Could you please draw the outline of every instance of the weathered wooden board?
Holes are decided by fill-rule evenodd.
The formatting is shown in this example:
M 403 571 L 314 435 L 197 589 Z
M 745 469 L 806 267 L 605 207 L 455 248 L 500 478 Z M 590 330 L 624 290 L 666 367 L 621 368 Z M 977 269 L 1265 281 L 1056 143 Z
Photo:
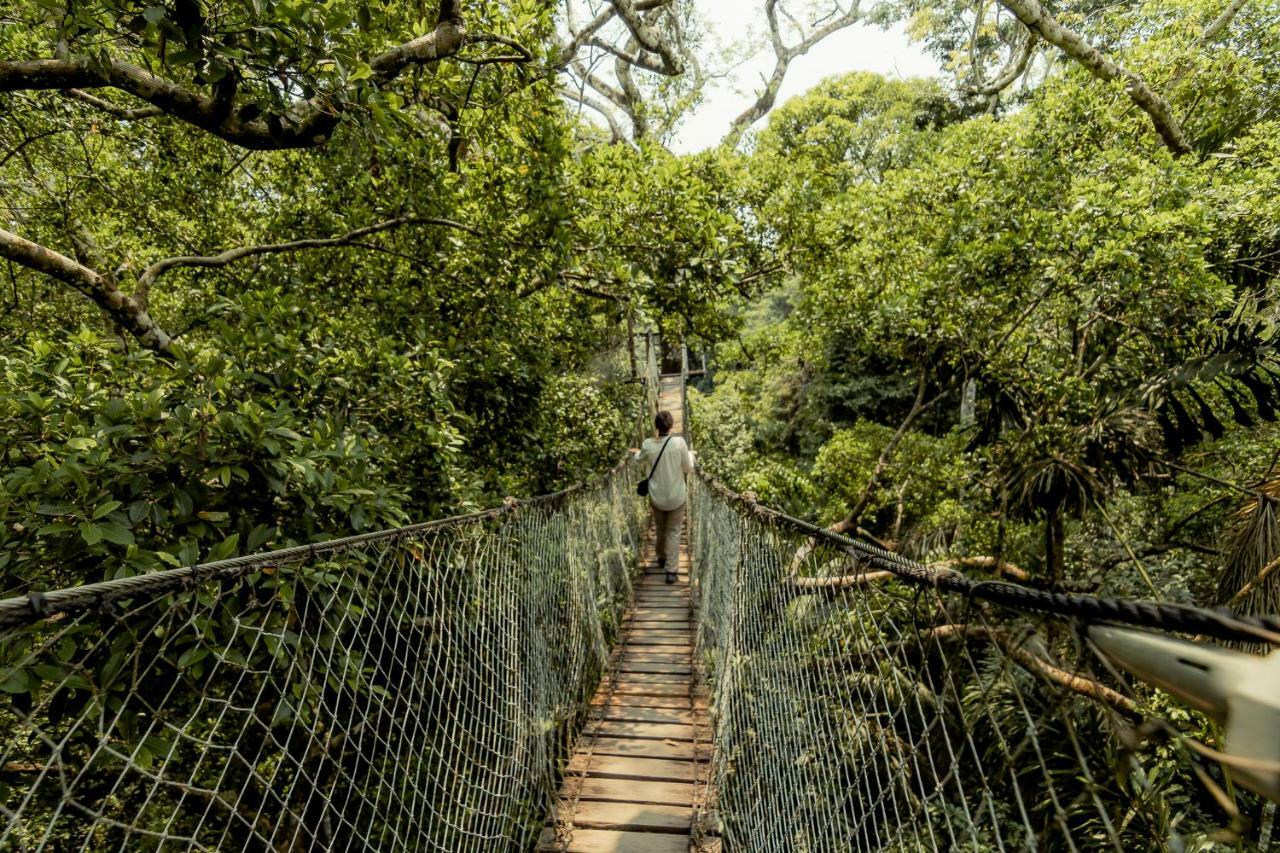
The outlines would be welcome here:
M 665 833 L 636 833 L 605 830 L 575 830 L 567 846 L 561 846 L 556 839 L 555 830 L 548 828 L 539 842 L 539 850 L 554 850 L 566 853 L 688 853 L 690 836 Z
M 568 767 L 569 773 L 584 773 L 591 777 L 635 780 L 640 781 L 671 781 L 692 783 L 696 777 L 696 767 L 692 762 L 675 760 L 607 755 L 579 755 L 572 757 Z
M 664 740 L 668 739 L 693 741 L 695 734 L 693 726 L 673 724 L 641 723 L 616 721 L 601 721 L 589 725 L 589 730 L 602 736 Z
M 581 780 L 579 792 L 580 799 L 677 805 L 689 805 L 694 800 L 694 785 L 689 783 L 644 781 L 596 778 L 588 777 Z
M 693 725 L 695 721 L 692 709 L 659 708 L 641 707 L 615 700 L 600 709 L 600 719 L 636 722 L 648 722 Z
M 687 680 L 691 674 L 691 668 L 689 663 L 630 662 L 623 660 L 618 667 L 618 672 L 623 674 L 632 673 L 661 674 L 673 675 Z
M 698 754 L 698 748 L 692 743 L 685 741 L 667 741 L 612 738 L 601 737 L 593 740 L 591 747 L 593 754 L 619 755 L 633 757 L 660 758 L 674 760 L 693 760 Z
M 644 832 L 688 834 L 692 818 L 692 808 L 688 806 L 663 805 L 628 802 L 590 801 L 579 800 L 572 817 L 575 828 L 611 830 L 629 832 Z

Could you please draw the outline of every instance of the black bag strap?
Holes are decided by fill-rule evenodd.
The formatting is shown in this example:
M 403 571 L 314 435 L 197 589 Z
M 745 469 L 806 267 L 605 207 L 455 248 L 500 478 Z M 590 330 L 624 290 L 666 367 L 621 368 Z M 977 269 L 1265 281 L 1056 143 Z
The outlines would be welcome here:
M 662 447 L 651 468 L 650 474 L 646 478 L 646 480 L 651 479 L 662 456 L 668 444 L 674 436 L 668 436 Z

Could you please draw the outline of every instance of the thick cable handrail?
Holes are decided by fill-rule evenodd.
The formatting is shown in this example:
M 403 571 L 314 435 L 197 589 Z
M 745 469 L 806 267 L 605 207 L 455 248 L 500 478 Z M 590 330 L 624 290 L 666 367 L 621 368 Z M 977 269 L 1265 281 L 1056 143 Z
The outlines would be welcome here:
M 856 563 L 888 571 L 898 579 L 919 586 L 926 586 L 1021 610 L 1030 610 L 1089 621 L 1103 621 L 1138 627 L 1198 635 L 1226 641 L 1280 645 L 1280 615 L 1243 616 L 1227 608 L 1212 609 L 1166 602 L 1137 601 L 1077 593 L 1051 592 L 1002 581 L 976 581 L 954 570 L 932 568 L 861 540 L 851 538 L 762 504 L 749 495 L 740 494 L 699 465 L 697 474 L 720 498 L 759 519 L 832 544 L 853 558 Z
M 426 532 L 495 519 L 524 507 L 550 504 L 608 480 L 625 466 L 629 457 L 625 456 L 609 470 L 556 491 L 524 499 L 507 498 L 502 505 L 475 512 L 248 555 L 48 591 L 33 590 L 23 595 L 0 600 L 0 630 L 35 623 L 57 615 L 79 612 L 127 595 L 141 593 L 163 593 L 186 588 L 205 580 L 232 580 L 261 569 L 299 562 L 342 551 L 350 547 L 404 538 Z

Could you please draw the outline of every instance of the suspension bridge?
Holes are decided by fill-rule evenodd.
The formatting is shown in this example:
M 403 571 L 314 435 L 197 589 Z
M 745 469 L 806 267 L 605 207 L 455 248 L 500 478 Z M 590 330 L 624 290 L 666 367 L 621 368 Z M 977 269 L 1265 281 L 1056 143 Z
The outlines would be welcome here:
M 1163 604 L 1072 595 L 930 568 L 761 506 L 702 472 L 693 477 L 678 583 L 666 586 L 656 568 L 635 466 L 621 464 L 606 475 L 563 491 L 456 518 L 0 601 L 0 683 L 14 700 L 0 707 L 0 850 L 546 850 L 631 853 L 691 851 L 1146 850 L 1270 847 L 1272 806 L 1235 782 L 1274 774 L 1280 764 L 1224 753 L 1217 723 L 1135 683 L 1098 653 L 1088 631 L 1100 623 L 1197 640 L 1192 651 L 1220 641 L 1267 649 L 1280 641 L 1280 620 Z M 682 376 L 659 377 L 651 359 L 645 422 L 656 406 L 684 413 Z

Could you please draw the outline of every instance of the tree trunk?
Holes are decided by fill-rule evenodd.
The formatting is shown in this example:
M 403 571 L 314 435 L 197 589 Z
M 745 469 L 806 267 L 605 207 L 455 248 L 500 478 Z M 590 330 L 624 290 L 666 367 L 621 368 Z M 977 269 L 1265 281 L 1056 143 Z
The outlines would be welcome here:
M 1045 557 L 1047 578 L 1053 585 L 1061 584 L 1064 564 L 1064 521 L 1060 507 L 1054 507 L 1046 511 L 1045 530 L 1045 537 L 1046 553 Z

